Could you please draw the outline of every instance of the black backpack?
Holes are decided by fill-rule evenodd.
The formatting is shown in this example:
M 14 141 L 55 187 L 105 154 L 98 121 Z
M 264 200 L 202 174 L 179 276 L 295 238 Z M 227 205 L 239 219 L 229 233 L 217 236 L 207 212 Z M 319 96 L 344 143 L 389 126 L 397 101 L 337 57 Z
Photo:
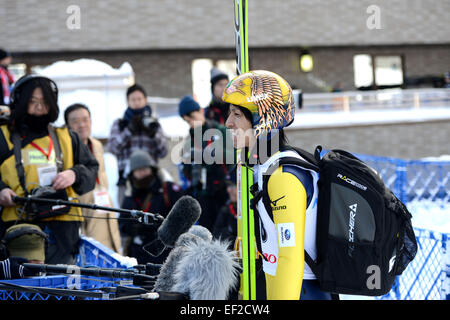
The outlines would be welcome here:
M 287 147 L 287 149 L 297 152 L 306 162 L 293 157 L 284 157 L 278 160 L 278 165 L 297 165 L 319 172 L 318 191 L 317 228 L 316 232 L 317 258 L 315 262 L 305 250 L 305 260 L 315 274 L 322 290 L 333 293 L 374 296 L 384 295 L 390 291 L 396 279 L 413 259 L 417 251 L 417 243 L 411 223 L 411 215 L 405 206 L 386 186 L 376 171 L 350 153 L 342 150 L 331 150 L 321 158 L 322 147 L 317 146 L 314 155 L 299 148 Z

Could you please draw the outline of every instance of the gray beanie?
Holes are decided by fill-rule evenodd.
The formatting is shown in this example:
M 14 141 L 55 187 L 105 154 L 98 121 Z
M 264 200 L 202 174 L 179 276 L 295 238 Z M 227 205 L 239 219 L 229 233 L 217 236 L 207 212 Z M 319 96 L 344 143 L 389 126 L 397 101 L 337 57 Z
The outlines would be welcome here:
M 130 157 L 129 161 L 130 169 L 129 167 L 130 172 L 131 172 L 137 169 L 147 167 L 156 167 L 156 164 L 154 160 L 150 157 L 149 153 L 143 150 L 135 150 Z

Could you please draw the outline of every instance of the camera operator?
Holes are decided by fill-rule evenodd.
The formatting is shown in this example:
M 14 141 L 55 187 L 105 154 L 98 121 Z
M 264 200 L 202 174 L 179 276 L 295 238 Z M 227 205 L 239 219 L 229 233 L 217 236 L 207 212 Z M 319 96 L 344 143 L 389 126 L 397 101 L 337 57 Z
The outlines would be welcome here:
M 153 160 L 157 163 L 159 159 L 165 157 L 168 151 L 168 145 L 167 140 L 157 119 L 152 116 L 152 110 L 147 101 L 147 94 L 142 86 L 136 84 L 128 88 L 127 93 L 127 99 L 128 107 L 125 112 L 123 118 L 117 120 L 113 123 L 107 145 L 107 149 L 117 157 L 119 174 L 118 187 L 118 203 L 122 204 L 124 195 L 126 179 L 125 169 L 128 161 L 132 153 L 137 149 L 141 149 L 149 153 Z
M 2 209 L 0 225 L 0 238 L 8 227 L 19 222 L 30 221 L 40 226 L 43 231 L 49 235 L 49 243 L 46 254 L 46 263 L 73 264 L 78 251 L 79 241 L 79 229 L 82 217 L 80 208 L 61 206 L 57 208 L 50 205 L 33 204 L 24 206 L 13 201 L 14 196 L 44 195 L 63 200 L 71 199 L 90 191 L 95 187 L 98 163 L 76 133 L 70 131 L 66 128 L 55 128 L 49 125 L 57 119 L 59 114 L 57 85 L 51 80 L 37 75 L 27 75 L 17 81 L 11 93 L 10 104 L 11 113 L 9 123 L 0 126 L 0 205 Z
M 224 205 L 228 198 L 225 181 L 229 176 L 233 164 L 226 164 L 227 154 L 235 150 L 227 150 L 226 142 L 228 133 L 225 127 L 213 120 L 205 118 L 204 111 L 194 99 L 192 96 L 186 95 L 180 100 L 179 107 L 179 115 L 190 125 L 189 135 L 185 140 L 182 152 L 183 166 L 183 173 L 191 185 L 186 192 L 195 198 L 199 201 L 202 208 L 202 214 L 198 223 L 203 226 L 212 231 L 219 209 Z M 217 161 L 211 164 L 206 163 L 204 156 L 206 154 L 214 154 L 217 151 Z M 209 137 L 209 133 L 216 132 L 213 136 Z M 221 148 L 222 153 L 219 157 L 220 152 L 216 148 Z

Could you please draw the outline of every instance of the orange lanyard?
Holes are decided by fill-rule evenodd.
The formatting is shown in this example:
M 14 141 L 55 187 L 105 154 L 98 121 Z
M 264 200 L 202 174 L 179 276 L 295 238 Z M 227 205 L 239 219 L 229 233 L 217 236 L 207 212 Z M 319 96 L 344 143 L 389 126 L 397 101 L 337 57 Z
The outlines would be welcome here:
M 52 152 L 53 146 L 53 142 L 50 136 L 49 135 L 50 143 L 49 141 L 48 153 L 47 153 L 38 145 L 33 142 L 30 143 L 34 148 L 38 150 L 46 157 L 48 161 Z

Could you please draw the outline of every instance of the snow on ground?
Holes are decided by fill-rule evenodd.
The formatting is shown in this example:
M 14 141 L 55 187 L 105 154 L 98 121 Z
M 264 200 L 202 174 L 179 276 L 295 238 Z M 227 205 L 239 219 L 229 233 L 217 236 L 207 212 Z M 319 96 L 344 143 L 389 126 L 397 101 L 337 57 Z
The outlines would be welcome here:
M 159 119 L 162 128 L 165 134 L 168 138 L 173 138 L 186 137 L 189 133 L 189 125 L 178 115 L 173 115 L 175 116 L 164 117 Z
M 413 227 L 417 228 L 430 230 L 435 231 L 442 233 L 446 233 L 450 234 L 450 204 L 437 201 L 425 201 L 414 201 L 407 203 L 407 207 L 413 216 L 412 221 Z
M 113 75 L 121 75 L 125 74 L 127 75 L 133 72 L 131 65 L 127 62 L 124 62 L 117 70 L 108 64 L 98 60 L 92 59 L 78 59 L 71 61 L 58 61 L 43 69 L 38 73 L 51 78 L 66 78 L 84 76 L 100 77 L 106 75 L 110 76 Z

